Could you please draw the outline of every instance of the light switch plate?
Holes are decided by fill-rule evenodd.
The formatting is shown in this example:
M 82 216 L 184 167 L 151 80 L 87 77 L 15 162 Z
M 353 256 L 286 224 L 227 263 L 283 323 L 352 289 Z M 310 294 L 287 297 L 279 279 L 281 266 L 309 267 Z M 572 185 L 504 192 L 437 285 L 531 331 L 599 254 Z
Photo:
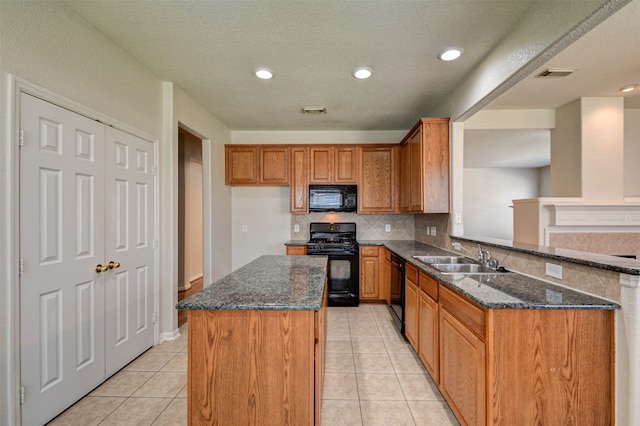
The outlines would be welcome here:
M 436 228 L 435 226 L 431 226 L 430 228 L 430 232 L 431 236 L 436 236 Z
M 297 233 L 301 230 L 300 229 L 299 224 L 295 224 L 294 227 L 294 232 Z
M 244 233 L 248 232 L 248 225 L 242 225 L 242 232 Z
M 390 224 L 386 224 L 385 227 L 385 232 L 391 232 L 391 226 Z

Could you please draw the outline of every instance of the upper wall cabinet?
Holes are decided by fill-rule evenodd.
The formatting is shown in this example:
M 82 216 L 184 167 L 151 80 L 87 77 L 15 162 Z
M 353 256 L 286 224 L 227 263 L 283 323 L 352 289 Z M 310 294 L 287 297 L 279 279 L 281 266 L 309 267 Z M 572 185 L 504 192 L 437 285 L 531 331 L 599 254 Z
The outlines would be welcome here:
M 292 146 L 290 149 L 291 160 L 290 175 L 290 211 L 293 213 L 308 213 L 308 176 L 307 157 L 309 148 L 301 146 L 301 147 Z
M 358 172 L 356 151 L 356 147 L 350 146 L 320 145 L 309 147 L 309 184 L 356 184 Z
M 401 142 L 400 153 L 401 212 L 424 213 L 449 213 L 449 118 L 425 118 L 420 120 Z
M 289 150 L 288 146 L 269 145 L 225 145 L 225 184 L 230 185 L 265 185 L 276 186 L 280 185 L 284 186 L 289 185 Z
M 376 147 L 377 146 L 367 147 L 364 146 L 360 148 L 360 175 L 358 189 L 358 213 L 393 213 L 398 212 L 397 203 L 397 180 L 396 176 L 397 170 L 397 148 L 392 146 Z

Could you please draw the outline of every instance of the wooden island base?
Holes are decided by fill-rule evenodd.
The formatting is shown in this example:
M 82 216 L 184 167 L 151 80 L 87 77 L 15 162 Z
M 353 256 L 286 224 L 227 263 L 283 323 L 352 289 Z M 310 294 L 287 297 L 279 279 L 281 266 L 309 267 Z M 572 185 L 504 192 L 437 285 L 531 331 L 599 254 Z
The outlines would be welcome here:
M 308 425 L 319 424 L 325 339 L 324 314 L 326 307 L 319 311 L 309 310 L 189 310 L 188 327 L 188 416 L 190 425 Z

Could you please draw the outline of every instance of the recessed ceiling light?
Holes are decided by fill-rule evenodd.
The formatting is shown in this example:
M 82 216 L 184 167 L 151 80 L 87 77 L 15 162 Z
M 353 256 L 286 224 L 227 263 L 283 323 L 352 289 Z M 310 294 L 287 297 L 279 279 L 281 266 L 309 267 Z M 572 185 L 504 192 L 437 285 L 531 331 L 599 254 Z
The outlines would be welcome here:
M 640 84 L 632 84 L 623 87 L 618 90 L 625 93 L 627 92 L 630 92 L 636 89 L 639 85 Z
M 461 48 L 456 48 L 458 47 L 454 48 L 447 49 L 443 51 L 437 55 L 438 59 L 442 60 L 443 61 L 451 61 L 456 59 L 459 58 L 464 50 Z
M 259 67 L 254 70 L 256 77 L 266 80 L 273 78 L 274 74 L 272 70 L 263 67 Z
M 355 78 L 360 79 L 365 79 L 369 78 L 372 74 L 372 70 L 370 68 L 364 67 L 359 67 L 354 70 L 352 74 Z

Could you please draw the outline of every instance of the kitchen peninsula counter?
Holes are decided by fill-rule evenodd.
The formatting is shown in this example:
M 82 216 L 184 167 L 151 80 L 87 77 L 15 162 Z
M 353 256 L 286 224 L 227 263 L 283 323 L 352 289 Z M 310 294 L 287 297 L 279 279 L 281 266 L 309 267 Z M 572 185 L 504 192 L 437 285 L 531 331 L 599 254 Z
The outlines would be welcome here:
M 360 241 L 359 245 L 382 245 L 401 257 L 421 271 L 437 280 L 454 291 L 461 294 L 486 309 L 584 309 L 613 310 L 621 308 L 619 304 L 596 296 L 577 291 L 518 273 L 500 273 L 485 275 L 444 274 L 412 257 L 415 256 L 460 256 L 461 254 L 448 251 L 413 240 L 393 240 L 389 241 Z
M 179 303 L 175 308 L 188 311 L 188 416 L 190 425 L 219 424 L 273 424 L 306 425 L 320 424 L 326 333 L 326 274 L 327 256 L 262 256 Z

